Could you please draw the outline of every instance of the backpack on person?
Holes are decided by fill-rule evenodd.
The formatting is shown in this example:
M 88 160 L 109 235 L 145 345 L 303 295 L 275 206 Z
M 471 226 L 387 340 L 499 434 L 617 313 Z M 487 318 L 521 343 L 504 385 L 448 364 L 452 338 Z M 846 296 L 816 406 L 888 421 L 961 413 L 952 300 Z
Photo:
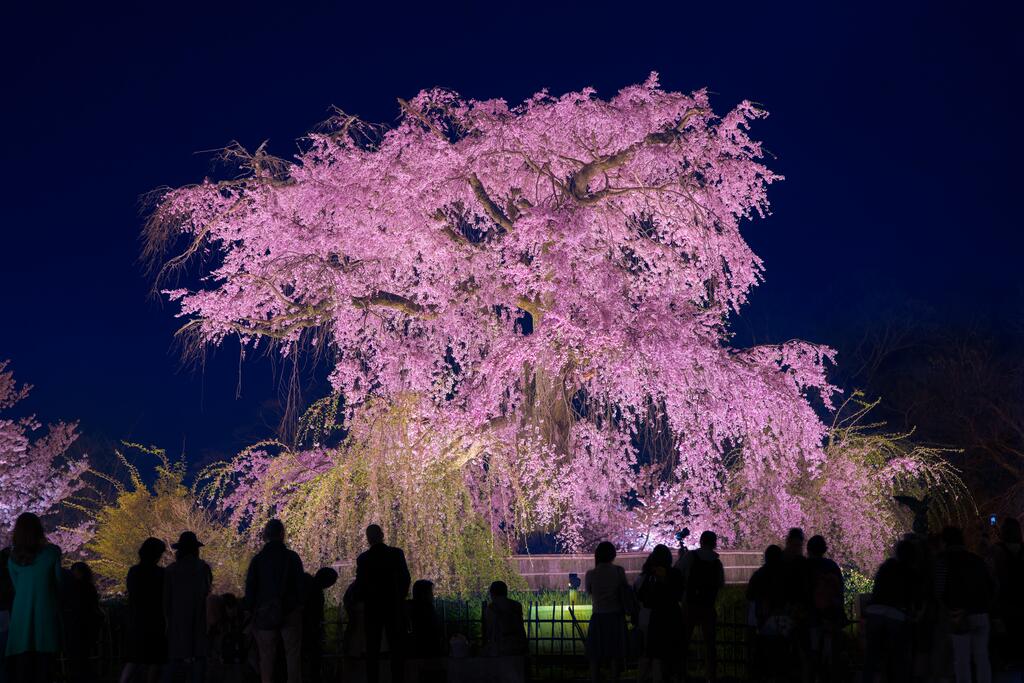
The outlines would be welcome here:
M 703 560 L 696 551 L 692 553 L 692 563 L 689 567 L 685 591 L 687 605 L 703 607 L 714 607 L 718 592 L 718 574 L 715 560 Z
M 812 598 L 815 609 L 819 611 L 833 610 L 843 602 L 841 582 L 840 576 L 830 571 L 819 571 L 815 573 L 812 589 Z

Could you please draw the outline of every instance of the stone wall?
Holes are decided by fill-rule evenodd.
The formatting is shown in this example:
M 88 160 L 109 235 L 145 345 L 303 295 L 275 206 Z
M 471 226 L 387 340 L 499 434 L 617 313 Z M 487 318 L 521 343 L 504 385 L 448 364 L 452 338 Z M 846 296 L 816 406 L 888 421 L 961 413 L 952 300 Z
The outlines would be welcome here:
M 510 559 L 531 590 L 564 590 L 569 588 L 569 573 L 575 573 L 582 579 L 587 571 L 595 565 L 592 554 L 525 554 L 513 555 Z M 762 553 L 753 551 L 727 551 L 719 551 L 724 567 L 726 584 L 745 584 L 762 562 Z M 616 563 L 624 567 L 630 583 L 636 578 L 648 553 L 626 552 L 617 555 Z M 355 575 L 354 562 L 344 562 L 333 565 L 341 577 L 342 590 Z
M 588 554 L 540 554 L 538 555 L 516 555 L 511 558 L 518 571 L 526 580 L 532 590 L 545 589 L 561 590 L 569 587 L 569 573 L 579 574 L 581 580 L 587 570 L 594 566 L 593 556 Z M 720 556 L 724 566 L 726 582 L 730 584 L 746 584 L 754 570 L 760 566 L 762 559 L 762 553 L 754 551 L 720 551 Z M 628 579 L 632 581 L 639 573 L 648 553 L 620 553 L 615 561 L 626 569 Z

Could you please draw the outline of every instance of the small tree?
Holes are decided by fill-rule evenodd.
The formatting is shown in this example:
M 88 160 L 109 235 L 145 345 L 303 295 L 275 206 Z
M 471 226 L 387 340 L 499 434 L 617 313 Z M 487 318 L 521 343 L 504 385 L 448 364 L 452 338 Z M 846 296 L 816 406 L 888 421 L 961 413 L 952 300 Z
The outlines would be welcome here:
M 68 450 L 78 437 L 77 423 L 58 422 L 47 426 L 45 433 L 39 433 L 43 426 L 34 416 L 20 417 L 9 417 L 6 413 L 26 397 L 31 389 L 29 385 L 18 386 L 11 371 L 7 370 L 9 360 L 0 363 L 0 465 L 0 537 L 6 538 L 19 514 L 29 512 L 54 518 L 62 503 L 83 486 L 81 477 L 87 467 L 86 460 L 69 458 Z M 71 530 L 57 530 L 51 537 L 66 553 L 77 549 L 83 538 Z
M 170 547 L 182 531 L 193 530 L 205 545 L 202 556 L 213 569 L 215 590 L 238 592 L 243 585 L 248 556 L 247 549 L 232 529 L 218 522 L 209 511 L 199 504 L 191 489 L 184 485 L 185 467 L 183 463 L 171 463 L 163 450 L 128 444 L 132 448 L 157 458 L 156 481 L 151 490 L 145 483 L 137 467 L 118 451 L 117 456 L 130 472 L 128 485 L 112 479 L 116 489 L 116 497 L 111 503 L 102 506 L 94 513 L 95 533 L 86 548 L 95 555 L 94 569 L 105 581 L 106 587 L 113 592 L 121 588 L 129 568 L 138 562 L 137 550 L 145 539 L 151 536 L 161 539 Z M 172 552 L 165 556 L 165 564 L 173 560 Z
M 300 423 L 300 441 L 312 441 L 309 448 L 295 450 L 280 442 L 266 441 L 248 448 L 230 462 L 215 465 L 205 470 L 203 494 L 230 514 L 233 523 L 253 536 L 272 515 L 281 518 L 288 529 L 289 541 L 309 567 L 342 564 L 343 576 L 366 545 L 364 530 L 370 522 L 383 526 L 388 542 L 404 548 L 414 578 L 431 578 L 445 594 L 469 594 L 482 592 L 492 580 L 503 579 L 513 587 L 526 586 L 508 562 L 509 549 L 492 532 L 489 520 L 476 510 L 462 470 L 447 459 L 425 460 L 416 456 L 415 450 L 435 448 L 433 441 L 445 441 L 445 434 L 424 428 L 413 418 L 415 402 L 409 399 L 383 412 L 369 410 L 353 422 L 346 438 L 338 447 L 322 447 L 318 437 L 308 438 L 311 418 L 335 412 L 324 407 L 337 404 L 337 396 L 317 402 Z M 331 431 L 332 423 L 317 425 Z M 447 443 L 455 451 L 460 444 Z

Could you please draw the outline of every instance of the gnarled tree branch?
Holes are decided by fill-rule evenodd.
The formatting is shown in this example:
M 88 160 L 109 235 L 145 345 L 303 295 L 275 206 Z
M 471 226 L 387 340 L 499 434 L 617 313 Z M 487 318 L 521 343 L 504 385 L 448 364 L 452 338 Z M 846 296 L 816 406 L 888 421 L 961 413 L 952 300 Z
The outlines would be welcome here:
M 491 199 L 479 178 L 475 173 L 471 173 L 468 180 L 474 194 L 483 207 L 488 216 L 498 225 L 506 231 L 511 231 L 514 227 L 513 222 L 507 217 L 502 209 Z
M 591 193 L 588 186 L 597 175 L 614 169 L 628 162 L 637 151 L 646 146 L 665 145 L 677 140 L 686 124 L 691 117 L 704 111 L 700 108 L 689 109 L 676 125 L 668 130 L 648 134 L 641 140 L 613 154 L 597 158 L 585 164 L 569 178 L 568 189 L 573 198 L 584 204 L 591 204 L 614 192 L 615 188 L 607 188 Z
M 400 311 L 408 315 L 425 319 L 435 318 L 436 313 L 408 298 L 385 292 L 376 292 L 368 296 L 352 297 L 351 303 L 358 308 L 367 309 L 375 307 L 389 308 Z

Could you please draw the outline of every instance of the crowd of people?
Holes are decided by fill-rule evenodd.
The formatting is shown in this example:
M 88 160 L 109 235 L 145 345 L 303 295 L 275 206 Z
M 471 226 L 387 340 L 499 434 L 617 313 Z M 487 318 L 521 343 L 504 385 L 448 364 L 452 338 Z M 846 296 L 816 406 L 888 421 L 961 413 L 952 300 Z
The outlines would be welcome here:
M 307 574 L 299 555 L 287 547 L 284 524 L 273 518 L 263 527 L 263 546 L 249 562 L 243 596 L 214 593 L 212 568 L 200 557 L 203 544 L 193 531 L 184 531 L 172 546 L 173 560 L 165 566 L 166 543 L 148 537 L 138 549 L 139 560 L 126 575 L 127 611 L 125 662 L 119 683 L 169 683 L 183 678 L 190 683 L 201 683 L 207 678 L 235 683 L 257 679 L 261 682 L 316 683 L 321 677 L 325 637 L 325 592 L 338 581 L 337 571 L 329 566 Z M 79 561 L 64 570 L 59 549 L 47 541 L 42 521 L 28 512 L 17 519 L 10 544 L 0 555 L 0 653 L 4 654 L 0 683 L 50 683 L 57 678 L 58 655 L 63 656 L 65 678 L 71 683 L 94 683 L 98 677 L 93 657 L 103 616 L 91 568 Z M 374 683 L 379 679 L 382 650 L 388 650 L 390 681 L 404 680 L 405 661 L 417 662 L 416 680 L 445 680 L 441 657 L 469 653 L 466 633 L 450 638 L 434 606 L 433 583 L 423 579 L 412 584 L 412 599 L 407 601 L 411 580 L 403 550 L 385 544 L 382 528 L 373 524 L 366 529 L 368 549 L 357 558 L 355 577 L 344 592 L 343 605 L 347 615 L 343 644 L 347 658 L 360 663 L 355 677 Z M 526 653 L 527 641 L 521 604 L 509 598 L 506 583 L 493 582 L 482 620 L 486 655 L 521 659 Z
M 870 595 L 862 597 L 863 641 L 860 675 L 864 682 L 944 681 L 990 683 L 995 661 L 1003 672 L 1024 673 L 1024 554 L 1019 520 L 1010 517 L 1003 522 L 996 543 L 986 543 L 979 553 L 968 551 L 962 529 L 948 526 L 940 535 L 909 534 L 896 544 L 893 556 L 879 566 Z M 717 679 L 717 598 L 724 585 L 724 568 L 716 551 L 717 535 L 706 530 L 695 550 L 681 549 L 676 560 L 668 546 L 656 545 L 631 586 L 622 567 L 614 564 L 615 546 L 602 542 L 595 551 L 595 568 L 586 574 L 585 584 L 594 601 L 588 641 L 592 680 L 599 680 L 604 667 L 617 679 L 628 653 L 638 656 L 641 680 L 686 680 L 695 668 L 689 661 L 693 634 L 699 628 L 703 643 L 703 674 L 709 682 Z M 839 656 L 846 643 L 844 629 L 855 615 L 847 607 L 843 571 L 828 556 L 827 542 L 820 534 L 807 539 L 800 528 L 791 529 L 782 545 L 771 545 L 764 551 L 764 563 L 750 577 L 746 591 L 749 624 L 755 640 L 750 665 L 753 680 L 810 682 L 849 679 L 848 659 Z
M 287 547 L 284 525 L 275 518 L 263 528 L 263 548 L 250 560 L 243 595 L 213 594 L 212 568 L 201 558 L 202 542 L 188 530 L 172 546 L 174 560 L 165 566 L 166 543 L 155 538 L 145 539 L 127 576 L 127 643 L 120 683 L 206 680 L 315 683 L 321 678 L 324 643 L 325 592 L 339 580 L 333 567 L 307 573 L 298 554 Z M 962 530 L 950 527 L 939 535 L 909 534 L 877 571 L 872 592 L 863 603 L 863 681 L 991 681 L 993 659 L 1004 669 L 1021 666 L 1024 641 L 1024 552 L 1019 521 L 1005 520 L 996 541 L 977 553 L 967 550 Z M 714 531 L 703 532 L 695 549 L 655 546 L 634 581 L 616 561 L 615 545 L 599 543 L 583 584 L 593 603 L 585 644 L 593 681 L 620 678 L 627 657 L 639 660 L 639 680 L 684 681 L 697 669 L 710 681 L 717 680 L 718 599 L 726 581 Z M 382 528 L 373 524 L 366 529 L 367 550 L 360 555 L 342 602 L 347 617 L 342 646 L 347 659 L 362 668 L 348 671 L 353 679 L 380 680 L 382 652 L 387 651 L 391 681 L 437 681 L 456 678 L 523 681 L 528 644 L 521 604 L 510 598 L 506 583 L 493 582 L 482 615 L 482 655 L 489 663 L 486 671 L 471 671 L 467 634 L 449 631 L 435 608 L 432 582 L 412 580 L 403 550 L 386 544 Z M 41 519 L 27 512 L 18 518 L 9 547 L 0 552 L 0 650 L 5 656 L 0 683 L 48 683 L 56 678 L 57 653 L 63 654 L 65 678 L 72 683 L 93 683 L 98 678 L 92 657 L 103 617 L 91 568 L 79 561 L 64 569 L 59 548 L 47 542 Z M 782 545 L 770 545 L 747 586 L 748 622 L 755 639 L 751 667 L 755 680 L 836 681 L 847 611 L 842 570 L 828 555 L 826 539 L 793 528 Z M 690 662 L 691 642 L 700 630 L 702 662 Z

